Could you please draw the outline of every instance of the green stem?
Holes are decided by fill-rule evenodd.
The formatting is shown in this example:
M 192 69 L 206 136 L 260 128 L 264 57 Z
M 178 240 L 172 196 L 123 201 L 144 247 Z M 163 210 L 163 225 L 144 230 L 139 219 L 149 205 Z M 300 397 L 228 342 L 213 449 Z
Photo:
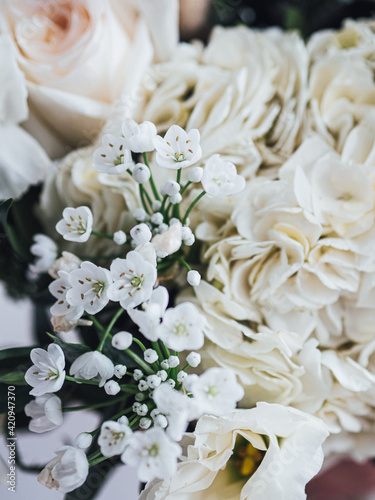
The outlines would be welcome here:
M 175 204 L 172 211 L 172 216 L 177 218 L 180 219 L 180 209 L 179 204 Z M 181 168 L 177 170 L 176 181 L 180 186 L 181 178 L 181 174 L 182 170 Z
M 98 458 L 91 461 L 89 461 L 89 466 L 92 467 L 106 460 L 108 460 L 109 457 L 101 456 L 103 457 L 98 457 Z
M 181 188 L 180 194 L 182 195 L 185 191 L 192 183 L 191 181 L 188 181 L 182 189 Z
M 146 348 L 144 345 L 140 340 L 133 336 L 133 342 L 134 342 L 141 348 L 143 352 L 147 349 Z
M 102 352 L 105 342 L 113 327 L 117 320 L 121 315 L 124 311 L 124 309 L 122 308 L 120 308 L 112 319 L 105 332 L 97 349 L 98 352 Z
M 141 199 L 144 210 L 149 214 L 150 214 L 150 211 L 147 205 L 146 194 L 145 188 L 140 184 L 139 183 L 139 187 L 140 195 Z M 152 203 L 149 204 L 152 205 Z
M 192 202 L 188 208 L 183 219 L 182 224 L 185 225 L 189 215 L 191 211 L 194 207 L 206 193 L 207 192 L 203 190 Z
M 164 215 L 165 215 L 164 211 L 166 202 L 168 198 L 168 195 L 164 195 L 162 202 L 161 209 L 160 207 L 160 212 Z
M 123 400 L 125 398 L 122 396 L 112 400 L 92 405 L 87 405 L 63 408 L 62 412 L 67 412 L 78 411 L 88 409 L 94 409 L 103 407 L 115 404 L 116 403 Z
M 90 319 L 99 330 L 105 332 L 105 329 L 95 317 L 95 316 L 88 314 L 88 316 Z
M 159 359 L 161 362 L 164 358 L 159 344 L 156 340 L 155 342 L 152 342 L 153 349 L 157 352 Z
M 77 383 L 81 383 L 86 384 L 99 386 L 99 382 L 91 380 L 89 380 L 81 379 L 65 375 L 65 380 L 70 381 Z
M 113 241 L 113 234 L 112 236 L 110 235 L 105 234 L 100 232 L 94 231 L 93 230 L 91 234 L 98 237 L 108 239 Z
M 143 154 L 143 158 L 146 166 L 149 168 L 150 172 L 150 178 L 149 180 L 151 188 L 156 199 L 160 201 L 160 197 L 158 191 L 154 182 L 150 166 L 149 165 L 147 157 L 147 153 L 144 152 Z
M 177 255 L 176 260 L 183 264 L 188 271 L 191 271 L 191 268 L 189 264 L 182 258 L 178 256 Z
M 132 350 L 126 349 L 123 351 L 130 356 L 133 360 L 149 374 L 153 374 L 154 373 L 151 367 L 143 360 L 136 354 L 131 351 Z
M 87 457 L 89 461 L 90 461 L 96 458 L 100 455 L 101 455 L 101 451 L 100 450 L 96 450 L 98 451 L 92 453 L 91 455 Z

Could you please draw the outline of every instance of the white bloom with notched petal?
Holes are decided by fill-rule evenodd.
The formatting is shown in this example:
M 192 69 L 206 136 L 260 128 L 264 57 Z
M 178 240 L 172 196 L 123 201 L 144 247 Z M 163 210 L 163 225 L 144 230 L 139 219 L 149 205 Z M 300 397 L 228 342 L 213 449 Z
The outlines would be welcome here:
M 45 235 L 37 233 L 33 236 L 34 244 L 31 246 L 30 251 L 33 255 L 37 257 L 35 262 L 29 266 L 30 270 L 35 273 L 39 273 L 46 272 L 54 263 L 57 257 L 58 253 L 58 249 L 56 243 L 52 239 Z
M 70 375 L 76 378 L 86 380 L 93 380 L 99 382 L 99 387 L 103 387 L 106 381 L 113 377 L 114 373 L 114 366 L 112 361 L 108 357 L 97 351 L 91 351 L 85 353 L 77 358 L 75 360 L 72 364 L 70 370 Z
M 26 382 L 34 388 L 29 393 L 34 396 L 41 396 L 47 393 L 56 392 L 61 389 L 65 379 L 65 357 L 61 347 L 56 344 L 50 344 L 46 350 L 39 348 L 32 349 L 30 355 L 31 360 L 34 364 L 27 371 L 25 375 Z
M 127 118 L 123 123 L 122 127 L 122 131 L 125 138 L 125 143 L 127 148 L 136 153 L 150 152 L 155 149 L 153 142 L 154 137 L 156 137 L 157 131 L 156 126 L 152 122 L 146 121 L 138 125 L 134 120 Z
M 103 173 L 116 175 L 121 174 L 132 168 L 133 164 L 131 153 L 126 146 L 126 141 L 121 137 L 117 137 L 111 134 L 105 134 L 102 138 L 102 147 L 94 151 L 93 160 L 93 168 L 99 172 Z
M 305 485 L 320 470 L 323 460 L 322 443 L 328 435 L 327 428 L 321 420 L 301 411 L 275 404 L 258 403 L 257 407 L 249 410 L 237 410 L 230 414 L 219 418 L 205 415 L 198 421 L 194 434 L 187 436 L 187 455 L 178 465 L 177 473 L 169 480 L 154 481 L 146 486 L 139 500 L 167 499 L 172 500 L 186 499 L 193 500 L 213 499 L 242 500 L 276 499 L 281 500 L 306 500 Z
M 122 461 L 128 465 L 138 467 L 138 477 L 140 481 L 145 482 L 150 481 L 155 478 L 160 478 L 162 479 L 170 477 L 174 474 L 177 468 L 177 459 L 181 453 L 181 447 L 167 437 L 164 431 L 159 428 L 153 428 L 144 432 L 136 432 L 126 439 L 126 448 L 121 457 Z
M 66 296 L 67 292 L 71 289 L 69 278 L 69 273 L 63 271 L 59 271 L 58 274 L 59 277 L 51 283 L 48 288 L 50 292 L 54 297 L 58 299 L 50 308 L 51 315 L 57 317 L 64 316 L 68 321 L 73 322 L 78 320 L 82 316 L 84 309 L 82 305 L 74 306 L 68 303 Z
M 109 300 L 107 293 L 113 280 L 111 274 L 107 269 L 97 266 L 91 262 L 87 261 L 81 263 L 80 269 L 73 271 L 69 274 L 69 281 L 71 288 L 67 291 L 66 300 L 73 306 L 82 306 L 87 313 L 91 314 L 95 314 L 104 308 L 107 304 Z
M 244 390 L 241 385 L 237 382 L 236 377 L 233 372 L 228 369 L 217 368 L 215 367 L 209 369 L 200 376 L 194 379 L 189 385 L 189 389 L 193 395 L 202 410 L 202 414 L 205 413 L 220 416 L 230 412 L 234 410 L 237 402 L 243 398 L 244 394 Z
M 157 273 L 156 269 L 151 263 L 147 261 L 137 251 L 132 251 L 127 254 L 126 260 L 118 258 L 113 261 L 110 268 L 114 281 L 108 289 L 108 297 L 114 301 L 119 301 L 121 306 L 125 309 L 131 307 L 135 307 L 150 298 L 152 290 L 157 278 Z
M 50 489 L 55 489 L 64 493 L 67 493 L 74 490 L 83 484 L 87 478 L 89 467 L 88 461 L 86 455 L 82 450 L 69 446 L 64 446 L 55 452 L 58 455 L 46 465 L 37 478 L 40 483 Z
M 204 167 L 201 182 L 204 189 L 207 193 L 215 197 L 223 197 L 237 194 L 245 188 L 245 178 L 237 174 L 237 170 L 234 164 L 230 162 L 222 160 L 219 154 L 215 154 L 209 158 Z
M 203 329 L 207 320 L 192 303 L 185 302 L 167 310 L 164 316 L 162 324 L 158 327 L 158 336 L 168 347 L 179 352 L 188 349 L 198 349 L 202 347 L 204 343 L 204 338 Z
M 156 157 L 156 161 L 160 166 L 171 169 L 185 168 L 199 161 L 202 155 L 202 150 L 199 143 L 200 139 L 200 135 L 198 129 L 193 129 L 186 133 L 182 128 L 177 125 L 174 125 L 169 128 L 164 137 L 164 139 L 159 136 L 154 137 L 154 145 L 157 152 Z
M 61 407 L 61 401 L 59 397 L 53 394 L 44 394 L 44 395 L 36 397 L 35 400 L 31 401 L 26 405 L 24 410 L 26 415 L 32 419 L 29 423 L 29 430 L 37 433 L 41 433 L 49 431 L 59 426 L 63 423 L 63 419 Z
M 107 457 L 112 457 L 112 456 L 121 454 L 124 451 L 126 443 L 125 441 L 127 437 L 131 435 L 132 431 L 128 424 L 109 420 L 102 424 L 100 434 L 98 439 L 98 443 L 100 447 L 102 454 Z
M 81 242 L 79 243 L 86 242 L 89 238 L 91 234 L 93 226 L 93 218 L 91 210 L 85 206 L 81 206 L 77 208 L 68 207 L 63 210 L 63 218 L 56 225 L 56 231 L 63 236 L 64 239 L 68 241 Z
M 158 327 L 168 305 L 169 297 L 167 289 L 162 286 L 160 286 L 153 290 L 150 299 L 142 304 L 142 309 L 128 309 L 128 313 L 133 322 L 139 327 L 139 331 L 149 340 L 154 341 L 158 339 L 157 327 Z

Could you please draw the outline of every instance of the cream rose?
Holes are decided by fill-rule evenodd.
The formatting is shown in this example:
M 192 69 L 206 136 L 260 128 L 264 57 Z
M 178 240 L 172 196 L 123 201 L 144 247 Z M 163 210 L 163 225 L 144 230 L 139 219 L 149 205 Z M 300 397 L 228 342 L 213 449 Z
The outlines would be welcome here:
M 191 500 L 214 500 L 218 498 L 229 500 L 259 500 L 275 498 L 282 500 L 302 500 L 306 498 L 305 485 L 320 469 L 323 459 L 321 446 L 328 434 L 325 424 L 320 420 L 298 410 L 274 404 L 258 403 L 257 407 L 249 410 L 238 410 L 224 417 L 203 416 L 198 422 L 194 433 L 191 437 L 192 444 L 187 448 L 187 455 L 178 466 L 178 470 L 171 479 L 162 481 L 156 480 L 148 484 L 140 496 L 140 500 L 157 500 L 187 498 Z
M 91 143 L 110 113 L 112 104 L 118 100 L 134 93 L 148 64 L 153 60 L 164 60 L 177 42 L 178 30 L 178 0 L 141 0 L 137 2 L 116 0 L 49 0 L 42 2 L 35 0 L 4 0 L 0 29 L 13 44 L 17 63 L 25 76 L 29 98 L 30 118 L 24 125 L 46 148 L 51 155 L 55 156 L 67 151 L 66 147 Z

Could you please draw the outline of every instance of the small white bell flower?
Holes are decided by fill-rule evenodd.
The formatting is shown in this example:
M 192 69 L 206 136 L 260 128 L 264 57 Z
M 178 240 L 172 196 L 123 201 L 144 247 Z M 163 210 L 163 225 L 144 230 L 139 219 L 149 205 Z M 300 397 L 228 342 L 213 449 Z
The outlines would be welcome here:
M 170 366 L 169 367 L 169 363 L 168 359 L 163 359 L 165 360 L 162 360 L 160 364 L 162 369 L 164 370 L 168 370 Z
M 93 157 L 93 168 L 99 172 L 114 175 L 118 175 L 126 172 L 126 170 L 131 168 L 133 164 L 131 153 L 127 147 L 124 139 L 120 137 L 117 137 L 111 134 L 105 134 L 102 139 L 102 146 L 95 151 Z
M 30 253 L 36 257 L 37 257 L 33 264 L 30 264 L 29 268 L 32 272 L 37 274 L 45 272 L 49 270 L 54 264 L 58 254 L 58 248 L 56 244 L 52 239 L 47 236 L 43 234 L 38 233 L 33 236 L 34 244 L 30 248 Z
M 107 394 L 110 395 L 115 395 L 119 393 L 121 389 L 120 385 L 116 381 L 112 380 L 110 380 L 104 385 L 104 389 Z
M 63 210 L 63 218 L 56 225 L 56 231 L 63 236 L 64 239 L 68 241 L 72 241 L 80 243 L 85 242 L 89 239 L 93 228 L 93 216 L 91 210 L 86 206 L 81 206 L 77 208 L 68 207 Z
M 135 399 L 137 402 L 141 402 L 145 400 L 147 396 L 143 393 L 140 392 L 135 395 Z
M 187 281 L 190 285 L 194 287 L 199 286 L 201 280 L 201 276 L 199 272 L 195 270 L 189 270 L 187 274 Z
M 140 380 L 138 384 L 138 389 L 142 392 L 143 392 L 149 389 L 149 387 L 146 381 L 144 380 Z
M 84 449 L 88 448 L 91 445 L 93 438 L 91 434 L 86 432 L 81 432 L 75 439 L 75 445 L 77 448 Z
M 127 148 L 136 153 L 140 153 L 153 151 L 155 148 L 153 144 L 153 140 L 157 133 L 156 126 L 152 122 L 148 121 L 138 124 L 133 120 L 131 118 L 127 118 L 122 125 L 122 131 L 125 139 L 124 140 Z
M 139 184 L 143 184 L 147 182 L 150 178 L 150 172 L 149 168 L 145 165 L 141 163 L 137 163 L 134 167 L 132 174 L 133 177 L 135 181 Z
M 65 380 L 65 357 L 61 347 L 56 344 L 50 344 L 47 349 L 47 351 L 41 348 L 35 348 L 31 350 L 30 357 L 33 364 L 26 372 L 25 377 L 26 382 L 34 388 L 30 392 L 31 395 L 36 396 L 41 396 L 45 394 L 59 391 L 63 385 Z
M 238 174 L 235 166 L 230 162 L 222 160 L 219 154 L 215 154 L 208 159 L 205 165 L 201 182 L 204 189 L 207 193 L 215 197 L 224 197 L 237 194 L 245 188 L 246 181 L 244 177 Z
M 123 415 L 119 418 L 118 418 L 117 422 L 120 424 L 124 425 L 128 425 L 129 424 L 129 420 L 127 416 L 125 415 Z
M 157 152 L 156 155 L 156 161 L 160 166 L 171 169 L 185 168 L 199 161 L 202 155 L 202 150 L 199 144 L 200 136 L 198 129 L 193 129 L 187 133 L 180 127 L 176 125 L 174 125 L 169 128 L 164 137 L 156 136 L 154 139 L 154 145 Z
M 103 354 L 97 351 L 91 351 L 85 353 L 77 358 L 72 364 L 70 370 L 70 375 L 79 379 L 99 381 L 99 387 L 103 387 L 107 380 L 113 377 L 114 371 L 114 366 L 111 360 Z
M 40 433 L 49 431 L 59 426 L 63 423 L 63 419 L 61 405 L 61 401 L 59 397 L 50 393 L 48 393 L 41 396 L 37 396 L 34 400 L 25 405 L 24 411 L 27 416 L 33 418 L 29 423 L 29 430 L 36 433 Z
M 107 457 L 110 457 L 121 454 L 124 450 L 126 445 L 126 438 L 132 434 L 132 431 L 129 426 L 127 419 L 124 421 L 122 416 L 117 422 L 113 421 L 107 421 L 102 424 L 101 431 L 98 439 L 98 443 L 100 447 L 102 454 Z

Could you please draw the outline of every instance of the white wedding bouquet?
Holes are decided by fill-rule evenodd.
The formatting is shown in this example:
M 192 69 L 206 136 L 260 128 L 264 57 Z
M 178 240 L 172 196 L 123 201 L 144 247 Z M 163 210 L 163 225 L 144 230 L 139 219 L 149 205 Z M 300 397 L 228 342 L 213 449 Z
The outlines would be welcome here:
M 375 22 L 348 20 L 340 31 L 317 32 L 306 44 L 298 34 L 277 29 L 215 28 L 206 46 L 199 42 L 177 44 L 166 52 L 154 39 L 159 30 L 142 25 L 157 51 L 124 84 L 117 66 L 112 79 L 105 66 L 92 64 L 83 103 L 48 75 L 44 83 L 27 71 L 35 61 L 17 38 L 22 55 L 21 61 L 14 55 L 8 32 L 1 41 L 13 84 L 0 97 L 10 105 L 2 117 L 0 135 L 9 141 L 1 153 L 1 197 L 20 196 L 30 185 L 43 180 L 35 214 L 44 231 L 35 233 L 27 279 L 49 288 L 51 329 L 42 347 L 32 349 L 26 371 L 0 374 L 0 381 L 31 385 L 25 410 L 31 432 L 42 433 L 63 425 L 63 413 L 88 408 L 104 413 L 101 426 L 73 437 L 44 468 L 37 479 L 47 487 L 68 493 L 85 484 L 91 466 L 114 459 L 137 468 L 139 481 L 146 483 L 140 500 L 216 500 L 305 499 L 305 484 L 319 471 L 324 461 L 348 455 L 361 460 L 374 456 L 375 439 Z M 63 145 L 74 144 L 75 149 L 52 163 L 33 135 L 33 119 L 25 129 L 18 126 L 27 113 L 27 88 L 30 110 Z M 120 2 L 112 1 L 101 7 L 81 0 L 76 14 L 81 30 L 102 11 L 102 20 L 120 23 Z M 94 97 L 102 78 L 121 88 L 108 111 L 109 96 Z M 18 37 L 18 10 L 8 1 L 8 21 Z M 82 342 L 68 345 L 59 334 L 75 328 Z M 79 148 L 80 133 L 91 129 L 90 144 Z M 79 122 L 75 113 L 98 119 L 95 126 Z M 176 2 L 164 0 L 162 12 L 174 12 Z M 116 44 L 117 56 L 105 64 L 122 61 L 124 48 Z M 148 1 L 141 2 L 143 11 L 136 14 L 140 24 L 147 10 Z M 30 52 L 40 48 L 40 42 L 26 46 Z M 78 82 L 73 73 L 61 81 Z M 94 29 L 116 29 L 97 23 Z M 90 385 L 88 395 L 80 389 Z M 10 201 L 2 205 L 8 212 Z

